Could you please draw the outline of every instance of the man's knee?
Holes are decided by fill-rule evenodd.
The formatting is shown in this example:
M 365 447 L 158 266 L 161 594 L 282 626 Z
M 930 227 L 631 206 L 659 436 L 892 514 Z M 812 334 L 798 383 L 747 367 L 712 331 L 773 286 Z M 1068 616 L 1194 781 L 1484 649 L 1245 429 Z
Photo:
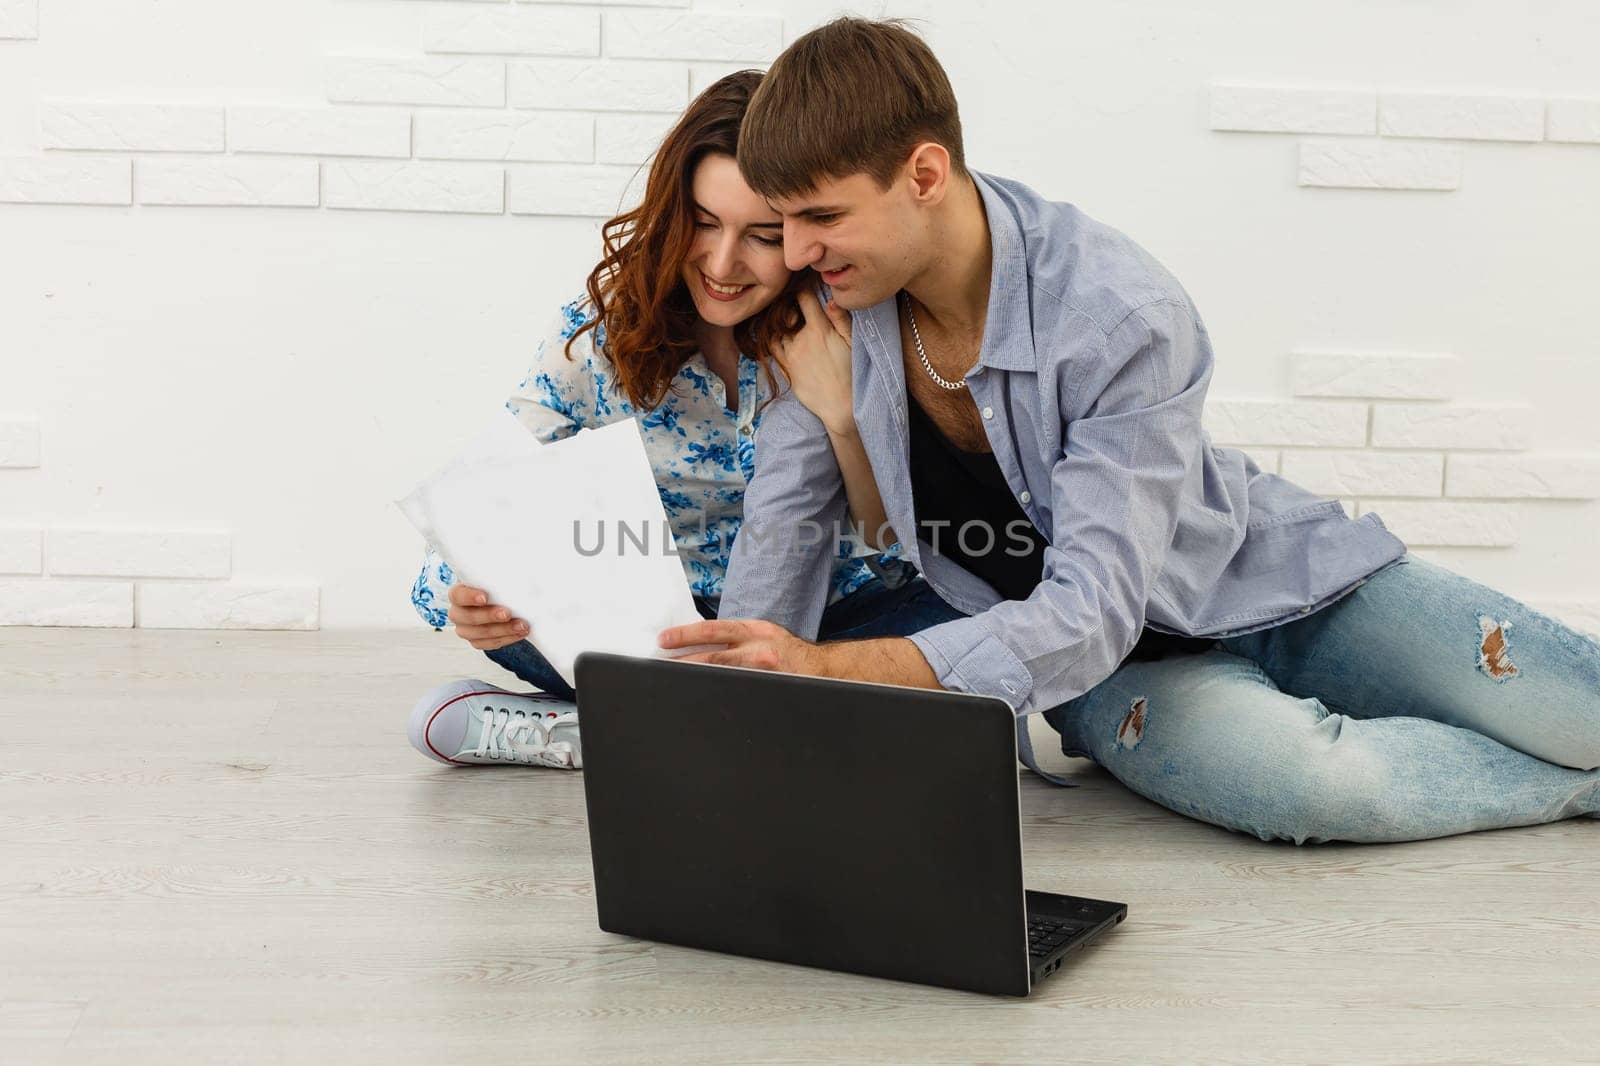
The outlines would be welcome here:
M 1331 713 L 1303 732 L 1278 762 L 1253 830 L 1261 837 L 1289 840 L 1299 844 L 1339 841 L 1365 842 L 1394 839 L 1403 815 L 1395 807 L 1395 795 L 1386 763 L 1344 732 L 1353 720 Z
M 1544 737 L 1544 743 L 1550 747 L 1550 754 L 1540 756 L 1563 766 L 1585 772 L 1600 769 L 1600 680 L 1592 684 L 1586 682 L 1570 695 L 1564 705 L 1554 709 L 1560 711 L 1555 720 L 1563 727 L 1549 731 L 1552 735 Z

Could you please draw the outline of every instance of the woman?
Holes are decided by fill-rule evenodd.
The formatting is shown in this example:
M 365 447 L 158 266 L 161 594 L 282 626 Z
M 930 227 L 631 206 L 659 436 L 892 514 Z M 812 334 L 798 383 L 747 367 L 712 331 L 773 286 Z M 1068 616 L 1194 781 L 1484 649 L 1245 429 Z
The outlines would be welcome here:
M 506 407 L 544 443 L 627 418 L 636 417 L 698 609 L 713 618 L 731 545 L 739 527 L 762 408 L 778 386 L 770 364 L 778 360 L 800 399 L 828 425 L 856 523 L 875 531 L 883 525 L 882 509 L 850 412 L 846 313 L 819 305 L 810 271 L 792 275 L 783 262 L 781 217 L 744 183 L 734 158 L 740 122 L 762 74 L 746 70 L 715 82 L 692 103 L 655 155 L 642 205 L 604 225 L 604 256 L 589 277 L 586 296 L 563 307 Z M 459 636 L 542 693 L 517 694 L 478 680 L 451 681 L 427 693 L 413 709 L 408 735 L 419 752 L 449 765 L 520 764 L 581 768 L 575 694 L 531 643 L 528 624 L 488 600 L 485 591 L 454 584 L 449 566 L 430 549 L 411 596 L 420 615 L 438 629 L 451 622 Z M 822 634 L 829 637 L 882 635 L 886 616 L 924 592 L 895 559 L 856 557 L 847 543 L 836 562 Z

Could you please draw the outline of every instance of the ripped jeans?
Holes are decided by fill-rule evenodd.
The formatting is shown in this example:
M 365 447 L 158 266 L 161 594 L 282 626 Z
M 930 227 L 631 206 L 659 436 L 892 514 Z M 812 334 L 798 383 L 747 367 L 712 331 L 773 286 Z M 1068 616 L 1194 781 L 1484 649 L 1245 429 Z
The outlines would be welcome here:
M 1172 810 L 1265 840 L 1396 842 L 1600 814 L 1600 642 L 1472 580 L 1409 554 L 1332 605 L 1277 627 L 1216 641 L 1207 649 L 1150 661 L 1126 661 L 1102 684 L 1043 715 L 1061 735 L 1065 754 L 1091 758 L 1130 789 Z

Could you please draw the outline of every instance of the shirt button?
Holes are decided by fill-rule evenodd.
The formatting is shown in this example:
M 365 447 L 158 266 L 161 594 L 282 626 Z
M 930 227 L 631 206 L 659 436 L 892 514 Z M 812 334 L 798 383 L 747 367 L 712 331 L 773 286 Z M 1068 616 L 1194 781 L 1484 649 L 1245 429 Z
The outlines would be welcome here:
M 1019 499 L 1022 504 L 1028 504 L 1032 500 L 1031 493 L 1026 490 L 1019 494 Z
M 992 407 L 987 406 L 982 409 L 982 417 L 986 420 L 992 419 L 993 415 L 993 411 Z
M 1301 608 L 1299 613 L 1303 615 L 1311 612 L 1312 608 L 1309 606 Z
M 745 436 L 750 436 L 752 433 L 752 428 L 748 425 L 742 425 L 740 428 L 740 433 Z

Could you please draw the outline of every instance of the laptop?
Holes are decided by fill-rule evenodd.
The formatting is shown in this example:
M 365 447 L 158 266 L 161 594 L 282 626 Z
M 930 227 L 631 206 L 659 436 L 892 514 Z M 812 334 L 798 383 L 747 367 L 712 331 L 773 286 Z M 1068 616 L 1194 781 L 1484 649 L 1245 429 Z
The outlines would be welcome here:
M 1071 954 L 1126 918 L 1126 904 L 1024 889 L 1015 718 L 1005 701 L 946 692 L 804 677 L 729 667 L 586 653 L 575 664 L 587 807 L 599 926 L 609 932 L 700 949 L 978 992 L 1025 996 Z

